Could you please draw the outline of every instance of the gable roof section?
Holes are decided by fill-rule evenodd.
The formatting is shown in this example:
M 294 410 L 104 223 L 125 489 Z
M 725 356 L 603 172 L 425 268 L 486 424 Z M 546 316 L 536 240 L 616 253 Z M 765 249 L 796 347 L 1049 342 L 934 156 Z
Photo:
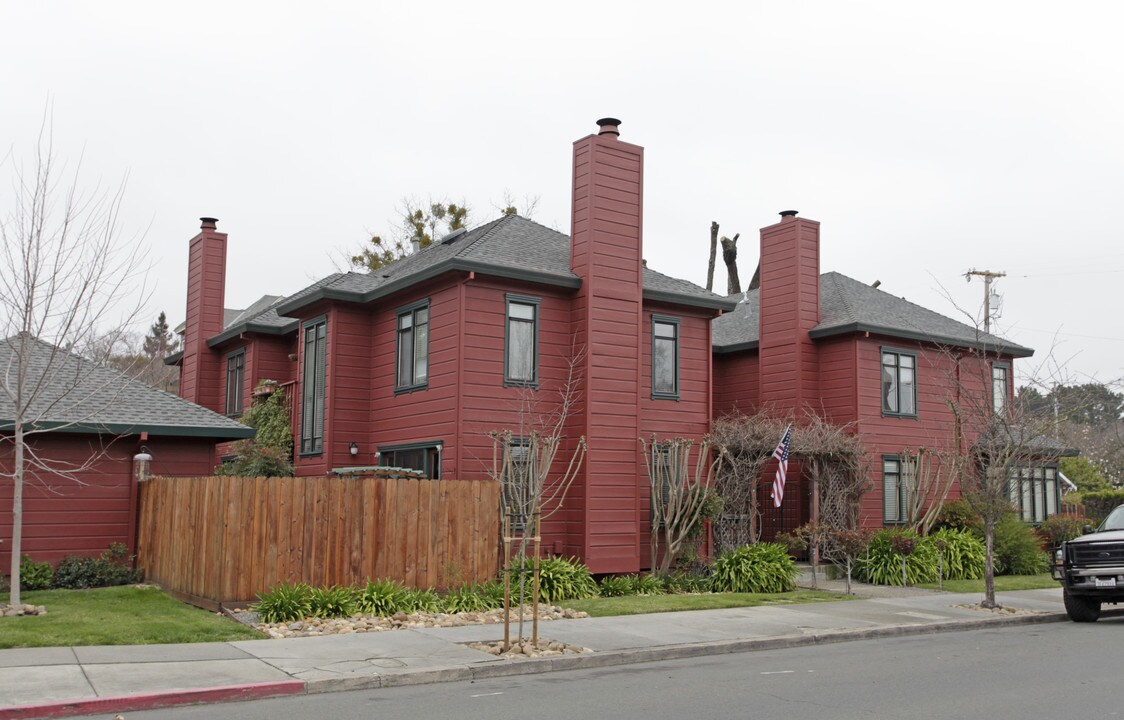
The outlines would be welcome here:
M 245 438 L 254 436 L 255 430 L 210 410 L 139 382 L 116 370 L 101 366 L 34 338 L 31 343 L 29 383 L 43 382 L 44 386 L 30 411 L 34 429 L 81 433 L 136 434 L 143 432 L 163 436 L 187 436 L 221 438 Z M 0 373 L 16 373 L 18 336 L 0 341 Z M 0 432 L 11 432 L 14 428 L 15 407 L 11 398 L 0 392 Z
M 992 335 L 836 272 L 830 272 L 820 275 L 820 322 L 809 333 L 812 339 L 859 332 L 867 332 L 918 341 L 998 352 L 1016 357 L 1030 357 L 1033 350 Z M 759 290 L 747 291 L 736 310 L 712 321 L 712 335 L 715 352 L 724 353 L 757 348 L 759 339 Z

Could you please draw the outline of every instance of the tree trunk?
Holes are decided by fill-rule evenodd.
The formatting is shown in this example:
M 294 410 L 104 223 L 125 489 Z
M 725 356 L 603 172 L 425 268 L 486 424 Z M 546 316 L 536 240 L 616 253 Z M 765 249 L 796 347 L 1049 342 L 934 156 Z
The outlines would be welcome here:
M 989 520 L 985 522 L 985 546 L 986 550 L 985 559 L 985 597 L 983 602 L 981 603 L 982 607 L 991 609 L 996 607 L 994 578 L 994 528 L 995 524 L 994 520 Z
M 713 282 L 716 259 L 718 238 L 719 225 L 716 221 L 712 221 L 710 229 L 710 250 L 706 289 L 713 292 Z
M 24 431 L 21 423 L 17 418 L 14 437 L 15 451 L 13 481 L 12 530 L 11 537 L 10 605 L 15 606 L 21 604 L 20 587 L 21 581 L 20 572 L 22 525 L 22 510 L 24 467 Z
M 741 234 L 736 234 L 732 239 L 724 237 L 721 240 L 723 259 L 728 271 L 728 282 L 727 293 L 728 295 L 742 292 L 736 263 L 737 251 L 737 241 Z

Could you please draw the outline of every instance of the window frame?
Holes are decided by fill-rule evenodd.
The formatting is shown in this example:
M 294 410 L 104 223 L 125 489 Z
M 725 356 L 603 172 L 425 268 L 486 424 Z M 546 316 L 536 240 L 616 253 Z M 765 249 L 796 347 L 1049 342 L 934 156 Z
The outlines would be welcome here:
M 378 446 L 378 467 L 404 467 L 400 465 L 388 465 L 384 463 L 384 458 L 391 453 L 419 450 L 423 451 L 423 463 L 424 467 L 419 469 L 426 475 L 427 479 L 439 480 L 441 476 L 441 467 L 444 444 L 442 439 L 431 440 Z M 436 475 L 433 473 L 436 468 Z
M 886 346 L 882 346 L 879 353 L 878 382 L 881 411 L 882 417 L 891 417 L 916 419 L 918 415 L 918 355 L 917 351 Z M 896 356 L 896 362 L 893 367 L 895 372 L 894 382 L 896 387 L 898 411 L 891 410 L 887 406 L 887 400 L 883 387 L 883 372 L 888 367 L 885 363 L 885 358 L 887 354 Z M 908 357 L 912 359 L 912 365 L 913 377 L 911 387 L 913 412 L 902 412 L 900 409 L 902 405 L 901 357 Z
M 325 415 L 327 400 L 326 388 L 328 373 L 327 344 L 327 315 L 305 321 L 301 326 L 301 412 L 299 457 L 323 456 L 326 420 Z M 312 348 L 315 354 L 311 372 L 311 389 L 309 385 L 309 331 L 313 332 Z M 315 427 L 317 416 L 320 420 L 320 432 L 317 436 Z M 323 368 L 321 373 L 316 372 L 321 358 L 323 358 Z M 319 328 L 323 328 L 323 338 L 319 334 Z M 319 388 L 316 382 L 319 375 Z
M 508 293 L 505 297 L 504 342 L 504 387 L 526 387 L 535 389 L 539 388 L 539 331 L 541 315 L 541 298 Z M 532 328 L 531 373 L 531 379 L 518 379 L 511 376 L 510 358 L 511 348 L 511 332 L 512 322 L 528 322 L 524 319 L 511 317 L 511 309 L 512 305 L 530 306 L 533 310 Z
M 1010 363 L 1004 362 L 993 362 L 991 368 L 992 408 L 993 412 L 998 415 L 1010 412 L 1010 381 L 1011 367 Z M 1003 404 L 1001 408 L 996 408 L 996 379 L 995 375 L 997 370 L 1001 370 L 1003 374 Z
M 681 332 L 681 319 L 675 317 L 652 314 L 650 323 L 651 343 L 651 400 L 666 399 L 678 401 L 680 397 L 681 379 L 680 348 Z M 674 330 L 674 336 L 672 340 L 674 352 L 673 383 L 674 391 L 656 390 L 656 347 L 657 341 L 656 328 L 657 324 L 673 326 Z M 661 337 L 660 340 L 668 340 Z
M 1061 507 L 1061 486 L 1057 464 L 1050 463 L 1014 467 L 1007 481 L 1007 493 L 1012 505 L 1021 520 L 1030 524 L 1037 525 L 1059 512 Z
M 224 406 L 224 413 L 227 417 L 236 418 L 241 417 L 244 411 L 245 365 L 245 348 L 241 348 L 226 354 L 226 382 Z M 231 378 L 233 369 L 237 376 L 236 386 L 232 387 Z M 232 361 L 238 361 L 237 366 L 232 369 Z
M 882 513 L 884 526 L 900 526 L 906 524 L 906 495 L 903 483 L 904 470 L 901 455 L 883 454 L 881 470 L 882 474 Z M 887 517 L 887 491 L 889 477 L 894 477 L 895 490 L 897 497 L 896 518 Z M 887 463 L 896 463 L 896 471 L 889 473 L 887 469 Z
M 671 461 L 671 444 L 669 440 L 665 442 L 655 443 L 651 446 L 651 461 L 653 470 L 658 466 L 666 467 L 667 471 L 663 480 L 658 489 L 662 496 L 661 500 L 665 506 L 670 499 L 672 483 L 680 483 L 681 478 L 673 477 L 673 473 L 677 475 L 680 468 L 676 465 L 673 469 Z M 655 524 L 655 505 L 651 486 L 649 492 L 649 526 Z M 656 527 L 663 528 L 665 523 L 661 521 Z M 649 486 L 653 480 L 649 478 Z
M 395 394 L 407 393 L 428 389 L 429 352 L 430 326 L 431 315 L 429 298 L 400 308 L 395 312 L 395 362 L 394 366 Z M 426 372 L 425 379 L 419 382 L 416 375 L 417 354 L 417 347 L 416 343 L 418 326 L 417 315 L 420 310 L 426 310 L 426 333 L 425 344 Z M 403 385 L 400 374 L 404 332 L 408 332 L 411 352 L 411 382 Z M 411 318 L 411 326 L 408 331 L 402 331 L 402 319 L 407 316 Z

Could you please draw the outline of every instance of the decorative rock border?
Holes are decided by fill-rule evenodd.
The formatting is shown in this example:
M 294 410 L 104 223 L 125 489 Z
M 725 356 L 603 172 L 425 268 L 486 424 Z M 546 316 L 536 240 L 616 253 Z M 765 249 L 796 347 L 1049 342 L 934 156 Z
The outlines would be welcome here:
M 46 615 L 47 611 L 45 607 L 41 605 L 39 606 L 28 604 L 13 605 L 7 604 L 0 604 L 0 616 L 9 617 L 33 615 Z

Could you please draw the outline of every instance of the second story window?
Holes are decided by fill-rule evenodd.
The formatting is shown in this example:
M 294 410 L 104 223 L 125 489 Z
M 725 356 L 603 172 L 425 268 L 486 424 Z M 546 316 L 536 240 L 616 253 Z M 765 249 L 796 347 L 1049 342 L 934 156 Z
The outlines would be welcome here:
M 993 409 L 996 415 L 1000 415 L 1006 412 L 1007 408 L 1008 392 L 1008 380 L 1009 366 L 1001 364 L 994 364 L 992 367 L 992 381 Z
M 226 385 L 225 412 L 228 416 L 237 417 L 243 413 L 243 389 L 245 353 L 242 349 L 227 356 Z
M 537 363 L 538 359 L 538 321 L 540 300 L 536 299 L 508 294 L 506 306 L 505 353 L 505 385 L 532 387 L 537 387 L 538 383 Z
M 303 358 L 301 400 L 301 454 L 318 454 L 323 452 L 326 369 L 326 319 L 320 319 L 306 324 L 303 329 Z
M 426 387 L 428 376 L 428 363 L 429 309 L 428 302 L 402 309 L 397 314 L 396 390 L 412 390 Z
M 679 323 L 678 319 L 653 316 L 652 321 L 652 398 L 679 399 Z
M 916 398 L 916 356 L 911 353 L 883 349 L 881 356 L 881 390 L 883 415 L 915 417 L 917 413 Z

